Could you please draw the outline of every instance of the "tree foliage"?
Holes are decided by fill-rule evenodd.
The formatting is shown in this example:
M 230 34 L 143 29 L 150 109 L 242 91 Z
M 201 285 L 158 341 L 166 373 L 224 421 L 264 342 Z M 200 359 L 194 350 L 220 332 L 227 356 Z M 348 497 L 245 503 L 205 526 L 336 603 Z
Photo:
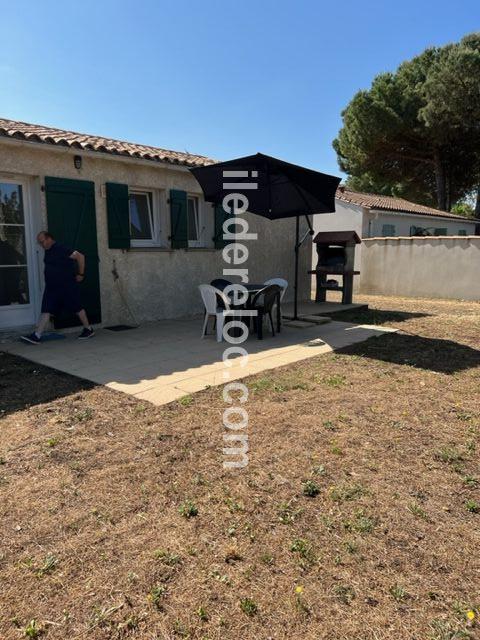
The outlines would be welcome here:
M 458 43 L 438 48 L 430 48 L 411 60 L 403 63 L 394 73 L 383 73 L 375 78 L 369 90 L 358 91 L 342 114 L 343 126 L 333 144 L 338 156 L 340 168 L 349 175 L 347 183 L 351 188 L 404 197 L 449 211 L 453 204 L 480 186 L 480 32 L 465 37 Z
M 470 203 L 463 201 L 459 201 L 453 205 L 450 212 L 466 217 L 474 217 L 475 212 L 474 208 Z

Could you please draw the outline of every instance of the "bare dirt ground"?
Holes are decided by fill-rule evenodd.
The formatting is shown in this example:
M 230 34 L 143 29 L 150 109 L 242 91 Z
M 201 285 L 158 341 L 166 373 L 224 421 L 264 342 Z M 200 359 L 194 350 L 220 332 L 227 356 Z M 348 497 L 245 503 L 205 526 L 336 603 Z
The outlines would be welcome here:
M 249 466 L 233 472 L 222 468 L 223 402 L 220 388 L 214 388 L 159 408 L 5 354 L 0 355 L 0 639 L 7 640 L 25 637 L 53 639 L 209 639 L 448 640 L 479 637 L 480 595 L 480 304 L 376 297 L 362 298 L 372 306 L 368 312 L 344 314 L 345 319 L 396 326 L 401 332 L 249 378 Z

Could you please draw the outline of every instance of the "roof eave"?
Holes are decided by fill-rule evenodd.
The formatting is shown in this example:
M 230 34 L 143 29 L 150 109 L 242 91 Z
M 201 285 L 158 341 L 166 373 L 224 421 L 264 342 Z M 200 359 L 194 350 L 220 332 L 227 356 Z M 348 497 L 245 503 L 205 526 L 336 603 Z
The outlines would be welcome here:
M 418 216 L 428 218 L 440 218 L 448 220 L 456 220 L 473 223 L 480 222 L 480 220 L 476 221 L 474 218 L 470 218 L 461 216 L 457 216 L 456 214 L 448 214 L 448 211 L 444 214 L 441 212 L 435 213 L 431 213 L 412 211 L 394 209 L 390 209 L 378 207 L 366 207 L 373 213 L 386 213 L 409 216 Z
M 2 143 L 14 146 L 26 146 L 37 150 L 46 149 L 56 153 L 87 156 L 117 161 L 146 165 L 150 166 L 155 165 L 165 168 L 186 172 L 192 167 L 198 165 L 192 165 L 167 161 L 166 160 L 141 158 L 126 154 L 87 149 L 83 149 L 72 145 L 60 145 L 47 142 L 40 140 L 31 140 L 20 138 L 15 138 L 10 136 L 0 135 L 0 145 Z

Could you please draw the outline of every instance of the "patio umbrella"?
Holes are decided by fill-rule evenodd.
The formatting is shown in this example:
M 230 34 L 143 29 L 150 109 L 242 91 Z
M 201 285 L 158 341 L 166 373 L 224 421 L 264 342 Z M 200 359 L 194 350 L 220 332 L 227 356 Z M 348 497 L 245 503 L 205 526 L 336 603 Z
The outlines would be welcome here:
M 206 200 L 216 204 L 220 204 L 228 193 L 243 193 L 249 200 L 248 211 L 271 220 L 296 217 L 295 264 L 294 305 L 294 319 L 298 319 L 298 272 L 299 250 L 306 237 L 314 232 L 308 215 L 335 212 L 335 194 L 340 178 L 302 167 L 261 153 L 201 167 L 189 168 L 201 186 Z M 299 235 L 299 216 L 305 216 L 309 229 L 301 239 Z M 252 183 L 257 183 L 257 188 L 251 187 Z

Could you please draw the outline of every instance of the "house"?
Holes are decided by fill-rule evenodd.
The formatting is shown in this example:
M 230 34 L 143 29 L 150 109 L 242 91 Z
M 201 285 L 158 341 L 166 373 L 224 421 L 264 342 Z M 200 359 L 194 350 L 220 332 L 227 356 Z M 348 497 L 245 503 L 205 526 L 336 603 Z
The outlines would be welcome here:
M 36 245 L 36 234 L 47 227 L 57 240 L 82 252 L 86 257 L 86 277 L 81 286 L 84 304 L 92 322 L 107 325 L 138 323 L 199 313 L 202 306 L 197 286 L 220 276 L 226 264 L 222 258 L 224 213 L 222 209 L 204 201 L 200 187 L 188 168 L 213 163 L 206 157 L 0 118 L 0 329 L 31 326 L 39 315 L 43 285 L 43 251 Z M 292 283 L 294 275 L 293 244 L 295 219 L 272 221 L 247 213 L 250 232 L 258 233 L 258 241 L 249 241 L 248 272 L 250 282 L 261 282 L 273 276 L 283 277 Z M 308 297 L 311 244 L 301 254 L 299 296 Z M 75 324 L 77 319 L 64 317 L 56 320 L 56 326 L 63 327 Z
M 474 235 L 478 221 L 472 219 L 411 202 L 400 198 L 356 192 L 340 186 L 337 192 L 335 202 L 336 210 L 335 214 L 314 215 L 313 225 L 315 233 L 329 231 L 354 230 L 361 239 L 377 237 L 407 237 L 421 235 L 444 236 L 463 236 Z M 362 249 L 360 245 L 356 250 L 355 268 L 360 270 Z
M 355 230 L 361 238 L 427 235 L 475 235 L 476 220 L 411 202 L 400 198 L 355 192 L 342 186 L 337 190 L 336 199 L 336 213 L 319 216 L 315 216 L 315 231 L 344 230 Z

